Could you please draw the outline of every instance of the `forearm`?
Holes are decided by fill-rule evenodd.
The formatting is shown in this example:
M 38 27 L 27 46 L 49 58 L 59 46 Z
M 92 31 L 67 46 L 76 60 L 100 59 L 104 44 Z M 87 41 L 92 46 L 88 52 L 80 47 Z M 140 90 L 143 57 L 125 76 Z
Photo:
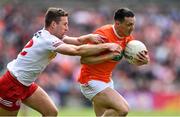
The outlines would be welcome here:
M 74 56 L 89 56 L 99 54 L 101 52 L 106 51 L 104 50 L 109 50 L 109 44 L 107 43 L 103 44 L 100 44 L 96 45 L 90 44 L 86 44 L 78 46 L 73 45 L 69 44 L 63 44 L 58 47 L 55 51 L 62 54 Z
M 87 56 L 96 55 L 104 51 L 118 52 L 119 54 L 121 51 L 121 49 L 119 45 L 114 43 L 107 43 L 94 45 L 92 44 L 86 44 L 78 46 L 73 45 L 69 44 L 65 44 L 65 43 L 60 45 L 56 48 L 55 52 L 56 52 L 67 55 L 78 56 Z
M 104 44 L 100 44 L 96 45 L 86 44 L 78 46 L 77 53 L 77 55 L 82 56 L 87 56 L 96 55 L 106 50 L 109 50 L 108 44 L 106 43 Z
M 81 43 L 82 44 L 87 44 L 89 41 L 92 35 L 93 34 L 86 34 L 88 35 L 84 35 L 77 38 L 77 41 Z
M 78 37 L 72 37 L 66 36 L 63 38 L 63 42 L 67 44 L 77 45 L 81 45 L 81 43 L 78 39 Z
M 65 36 L 63 39 L 64 42 L 68 44 L 78 45 L 87 44 L 88 43 L 90 38 L 91 38 L 92 34 L 86 34 L 88 35 L 84 35 L 79 37 L 73 37 Z
M 104 61 L 112 60 L 116 54 L 117 53 L 112 52 L 104 55 L 99 56 L 95 56 L 81 57 L 81 63 L 84 64 L 96 64 L 106 62 Z

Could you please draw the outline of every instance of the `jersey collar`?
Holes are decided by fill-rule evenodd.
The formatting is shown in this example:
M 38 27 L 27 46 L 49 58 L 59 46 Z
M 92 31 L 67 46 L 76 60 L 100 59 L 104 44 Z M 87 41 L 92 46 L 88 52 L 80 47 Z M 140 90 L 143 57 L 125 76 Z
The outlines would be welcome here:
M 112 25 L 113 31 L 115 34 L 119 39 L 123 39 L 125 37 L 121 37 L 120 35 L 118 35 L 115 29 L 114 25 Z

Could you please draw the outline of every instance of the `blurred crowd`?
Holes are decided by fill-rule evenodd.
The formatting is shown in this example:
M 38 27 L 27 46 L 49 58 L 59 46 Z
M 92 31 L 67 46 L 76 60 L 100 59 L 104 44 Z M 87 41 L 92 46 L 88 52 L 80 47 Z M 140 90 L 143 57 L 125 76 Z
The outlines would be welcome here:
M 180 93 L 180 12 L 176 9 L 170 9 L 165 12 L 157 6 L 151 6 L 147 7 L 142 10 L 134 10 L 136 18 L 136 23 L 135 30 L 133 34 L 135 38 L 145 43 L 149 51 L 151 62 L 147 65 L 140 67 L 129 64 L 124 58 L 113 71 L 113 79 L 115 84 L 115 88 L 125 97 L 133 109 L 134 108 L 141 107 L 145 109 L 153 107 L 153 102 L 152 98 L 155 94 L 160 95 L 165 94 L 175 95 Z M 34 10 L 30 7 L 18 4 L 10 4 L 10 3 L 0 7 L 0 71 L 1 75 L 5 72 L 7 63 L 16 57 L 23 47 L 37 30 L 43 28 L 44 22 L 44 15 L 47 8 L 40 10 Z M 76 81 L 77 79 L 80 68 L 80 64 L 79 57 L 71 57 L 63 55 L 58 55 L 48 66 L 42 74 L 41 74 L 36 82 L 45 89 L 59 107 L 60 106 L 76 105 L 81 106 L 83 105 L 90 106 L 89 102 L 81 95 L 80 90 Z M 116 9 L 109 7 L 102 7 L 98 8 L 87 8 L 89 9 L 72 8 L 69 13 L 69 31 L 67 35 L 72 36 L 79 36 L 93 32 L 96 28 L 106 24 L 113 23 L 113 13 Z

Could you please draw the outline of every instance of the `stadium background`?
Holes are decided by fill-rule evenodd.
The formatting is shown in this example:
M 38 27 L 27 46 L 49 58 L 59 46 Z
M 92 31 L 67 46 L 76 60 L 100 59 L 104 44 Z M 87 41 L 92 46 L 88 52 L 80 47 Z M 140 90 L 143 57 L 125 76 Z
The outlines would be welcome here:
M 1 76 L 5 72 L 7 63 L 16 57 L 19 52 L 36 31 L 42 28 L 44 19 L 43 20 L 44 14 L 48 7 L 52 6 L 57 7 L 61 7 L 69 12 L 69 31 L 67 35 L 74 36 L 78 36 L 90 33 L 99 26 L 113 22 L 113 12 L 120 7 L 128 7 L 134 11 L 137 19 L 134 34 L 135 38 L 144 42 L 148 48 L 151 60 L 150 64 L 146 65 L 142 67 L 138 67 L 131 65 L 124 60 L 119 64 L 113 72 L 113 77 L 115 85 L 115 89 L 121 93 L 128 101 L 133 111 L 148 112 L 156 110 L 157 111 L 173 111 L 171 114 L 176 116 L 180 115 L 178 111 L 180 107 L 180 6 L 180 0 L 1 0 L 0 3 L 0 72 Z M 58 55 L 51 63 L 43 73 L 41 74 L 36 82 L 47 91 L 59 108 L 88 108 L 92 109 L 89 101 L 83 97 L 76 81 L 80 66 L 79 57 L 71 57 L 62 55 Z M 29 109 L 23 106 L 23 109 L 27 110 Z M 91 110 L 93 114 L 93 110 Z

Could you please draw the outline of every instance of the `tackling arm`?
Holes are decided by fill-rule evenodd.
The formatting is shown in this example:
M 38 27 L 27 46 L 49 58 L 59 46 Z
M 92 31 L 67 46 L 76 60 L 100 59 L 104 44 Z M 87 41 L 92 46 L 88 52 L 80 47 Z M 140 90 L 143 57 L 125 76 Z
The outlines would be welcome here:
M 78 46 L 67 44 L 63 44 L 59 45 L 57 49 L 55 51 L 62 54 L 74 56 L 89 56 L 99 54 L 99 53 L 104 51 L 107 50 L 111 51 L 120 52 L 121 50 L 120 46 L 118 44 L 112 43 L 106 43 L 102 44 L 94 45 L 86 44 Z
M 67 43 L 68 44 L 79 45 L 86 44 L 90 42 L 91 43 L 103 43 L 104 42 L 103 39 L 106 38 L 97 34 L 86 34 L 88 35 L 84 35 L 79 37 L 72 37 L 66 36 L 63 38 L 63 42 Z

